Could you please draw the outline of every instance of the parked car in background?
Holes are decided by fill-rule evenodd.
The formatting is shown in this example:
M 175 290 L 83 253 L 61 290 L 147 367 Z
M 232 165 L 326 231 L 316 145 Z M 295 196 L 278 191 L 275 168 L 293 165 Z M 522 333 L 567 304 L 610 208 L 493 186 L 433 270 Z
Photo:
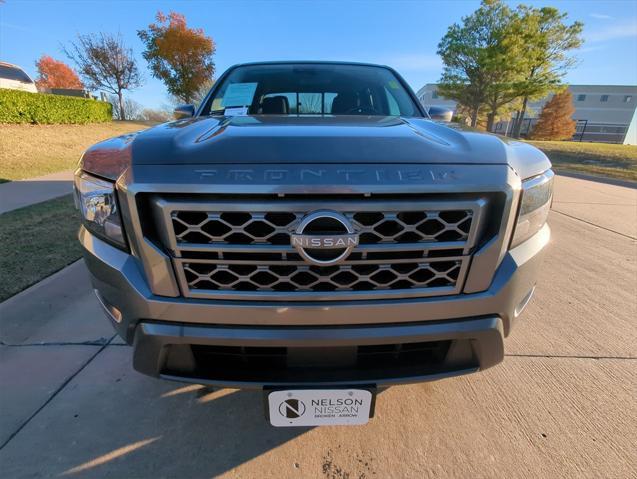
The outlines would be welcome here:
M 0 88 L 19 90 L 35 93 L 39 92 L 34 82 L 19 66 L 4 62 L 0 62 Z
M 453 110 L 443 107 L 434 106 L 430 106 L 427 111 L 431 119 L 441 121 L 447 122 L 451 122 L 453 118 Z

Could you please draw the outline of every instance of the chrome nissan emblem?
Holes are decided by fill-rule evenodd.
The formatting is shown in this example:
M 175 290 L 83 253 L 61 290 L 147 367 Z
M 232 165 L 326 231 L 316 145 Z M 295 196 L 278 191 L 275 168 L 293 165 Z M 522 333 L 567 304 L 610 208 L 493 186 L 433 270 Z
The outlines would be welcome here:
M 332 211 L 321 210 L 313 212 L 303 218 L 297 227 L 295 232 L 291 234 L 291 244 L 305 260 L 315 265 L 324 266 L 334 265 L 345 259 L 359 243 L 359 236 L 347 218 L 342 214 Z

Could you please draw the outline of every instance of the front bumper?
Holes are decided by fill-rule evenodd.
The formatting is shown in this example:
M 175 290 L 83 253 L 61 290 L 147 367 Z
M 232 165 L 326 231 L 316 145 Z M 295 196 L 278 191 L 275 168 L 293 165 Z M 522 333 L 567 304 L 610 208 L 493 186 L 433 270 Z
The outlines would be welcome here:
M 497 316 L 471 320 L 377 326 L 360 326 L 336 328 L 310 327 L 231 327 L 149 322 L 143 322 L 137 327 L 135 337 L 134 367 L 140 372 L 169 379 L 242 388 L 250 387 L 388 385 L 419 382 L 474 372 L 497 364 L 503 359 L 502 322 Z M 386 346 L 402 344 L 403 352 Z M 325 357 L 325 348 L 330 348 L 330 357 Z M 444 357 L 437 357 L 437 351 L 444 351 Z M 411 344 L 419 347 L 410 349 Z
M 503 341 L 532 294 L 545 248 L 550 238 L 550 228 L 546 224 L 540 232 L 505 255 L 488 289 L 482 292 L 452 296 L 389 300 L 283 303 L 248 301 L 203 300 L 157 296 L 151 292 L 138 259 L 103 242 L 82 228 L 80 234 L 85 260 L 99 299 L 116 330 L 130 344 L 135 344 L 134 366 L 143 373 L 176 379 L 244 387 L 253 386 L 293 384 L 391 384 L 428 380 L 475 371 L 495 365 L 503 359 Z M 327 365 L 313 359 L 309 374 L 294 375 L 284 368 L 273 376 L 258 368 L 220 369 L 203 374 L 198 357 L 187 350 L 190 345 L 205 347 L 238 348 L 245 354 L 246 348 L 267 348 L 267 354 L 287 347 L 290 354 L 329 347 L 338 348 L 344 355 L 343 365 Z M 354 350 L 376 345 L 391 345 L 401 351 L 406 343 L 442 347 L 446 356 L 432 367 L 430 350 L 418 361 L 409 360 L 414 367 L 405 367 L 404 361 L 389 368 L 372 367 L 364 371 L 349 368 Z M 219 354 L 234 354 L 231 348 L 211 351 L 194 348 L 208 359 Z

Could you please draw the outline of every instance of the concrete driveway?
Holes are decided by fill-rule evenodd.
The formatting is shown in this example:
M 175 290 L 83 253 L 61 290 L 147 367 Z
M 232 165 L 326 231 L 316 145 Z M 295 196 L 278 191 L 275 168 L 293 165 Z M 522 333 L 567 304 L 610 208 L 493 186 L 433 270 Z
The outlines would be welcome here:
M 261 393 L 230 390 L 211 391 L 200 386 L 165 382 L 142 376 L 130 369 L 131 350 L 115 338 L 92 297 L 81 261 L 0 306 L 2 346 L 0 350 L 0 469 L 3 477 L 160 477 L 203 478 L 221 475 L 229 477 L 325 477 L 329 478 L 440 477 L 635 477 L 637 465 L 637 299 L 637 190 L 571 178 L 559 177 L 551 221 L 553 240 L 535 298 L 507 341 L 505 363 L 480 374 L 431 383 L 391 388 L 379 395 L 375 417 L 367 426 L 290 429 L 274 429 L 264 422 Z

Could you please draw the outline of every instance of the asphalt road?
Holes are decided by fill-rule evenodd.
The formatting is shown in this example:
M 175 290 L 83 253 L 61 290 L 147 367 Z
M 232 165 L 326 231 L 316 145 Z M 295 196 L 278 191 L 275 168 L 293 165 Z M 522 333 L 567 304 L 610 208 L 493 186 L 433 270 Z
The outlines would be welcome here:
M 130 368 L 131 350 L 115 338 L 91 295 L 83 263 L 78 263 L 0 305 L 0 469 L 2 477 L 160 477 L 201 478 L 223 475 L 230 477 L 325 477 L 329 478 L 442 477 L 637 477 L 637 190 L 558 176 L 551 220 L 553 239 L 534 299 L 506 343 L 507 357 L 502 364 L 483 373 L 431 383 L 391 388 L 379 395 L 375 417 L 367 426 L 288 429 L 271 428 L 263 419 L 262 398 L 259 392 L 218 390 L 161 381 L 139 375 Z

